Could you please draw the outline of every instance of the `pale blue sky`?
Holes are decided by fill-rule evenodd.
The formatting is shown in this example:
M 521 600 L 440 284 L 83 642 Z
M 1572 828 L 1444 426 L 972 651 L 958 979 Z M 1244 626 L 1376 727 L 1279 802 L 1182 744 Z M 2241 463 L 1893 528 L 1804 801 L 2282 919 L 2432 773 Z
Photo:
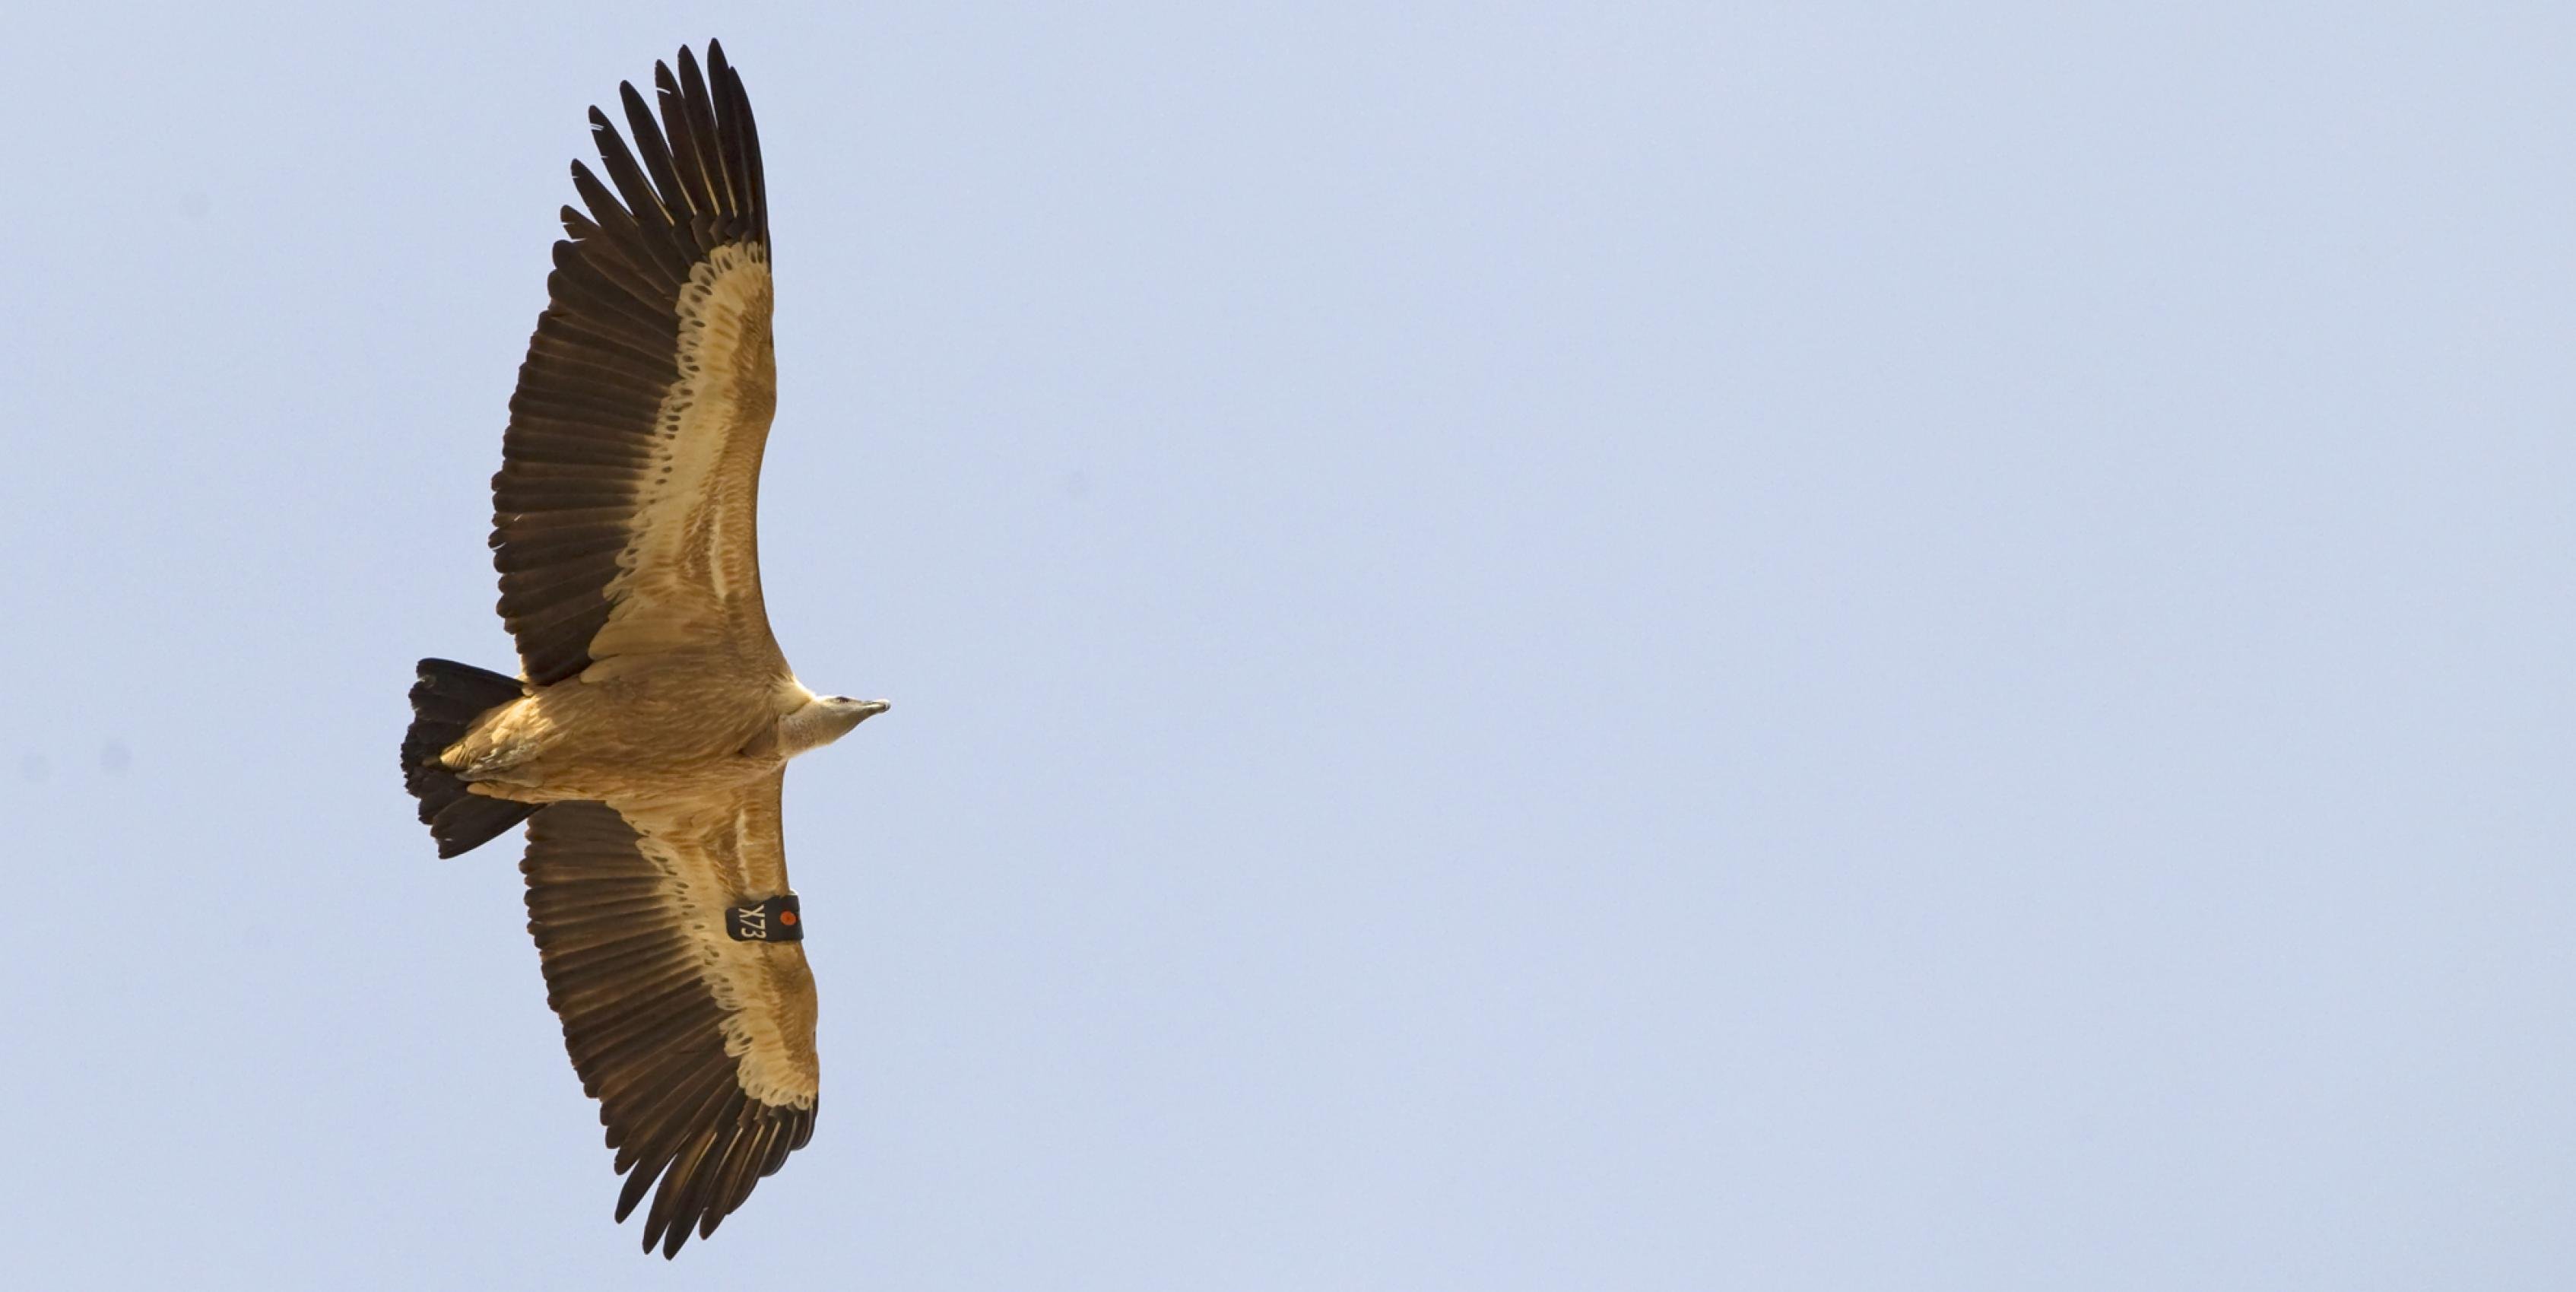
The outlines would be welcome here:
M 2560 1289 L 2576 1284 L 2576 683 L 2576 388 L 2576 12 L 2563 5 L 2288 5 L 938 5 L 40 6 L 15 15 L 0 525 L 0 810 L 11 822 L 0 1266 L 26 1288 L 789 1286 L 925 1289 Z M 787 836 L 822 990 L 826 1098 L 815 1142 L 675 1266 L 643 1257 L 539 984 L 510 843 L 439 862 L 394 761 L 415 656 L 511 665 L 483 543 L 500 430 L 590 104 L 710 33 L 724 38 L 759 110 L 775 217 L 782 395 L 765 488 L 764 553 L 777 633 L 806 681 L 897 707 L 790 775 Z

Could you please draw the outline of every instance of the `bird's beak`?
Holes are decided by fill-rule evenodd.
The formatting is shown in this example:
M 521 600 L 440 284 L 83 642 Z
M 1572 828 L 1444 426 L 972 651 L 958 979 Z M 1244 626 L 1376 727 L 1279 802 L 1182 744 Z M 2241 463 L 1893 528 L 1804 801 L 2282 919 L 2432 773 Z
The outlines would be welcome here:
M 891 707 L 889 702 L 884 700 L 871 700 L 857 706 L 858 720 L 862 721 L 888 711 Z

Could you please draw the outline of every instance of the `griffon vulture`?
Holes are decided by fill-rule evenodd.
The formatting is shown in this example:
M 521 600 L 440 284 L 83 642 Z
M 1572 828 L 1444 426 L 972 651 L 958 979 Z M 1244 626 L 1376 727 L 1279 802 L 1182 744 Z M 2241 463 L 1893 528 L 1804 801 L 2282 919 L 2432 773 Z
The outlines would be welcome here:
M 583 1088 L 598 1101 L 623 1184 L 615 1214 L 621 1222 L 651 1193 L 642 1242 L 673 1256 L 693 1230 L 705 1237 L 813 1134 L 817 1099 L 816 1000 L 781 844 L 781 785 L 788 759 L 834 740 L 888 705 L 809 692 L 784 660 L 764 613 L 754 519 L 761 461 L 775 398 L 769 232 L 758 138 L 740 78 L 711 41 L 704 74 L 688 49 L 655 70 L 656 106 L 626 83 L 619 92 L 633 147 L 597 107 L 589 117 L 606 180 L 576 160 L 571 180 L 587 211 L 564 207 L 548 294 L 511 399 L 490 538 L 501 589 L 498 607 L 521 658 L 518 678 L 443 660 L 420 661 L 402 758 L 406 783 L 443 856 L 459 855 L 527 819 L 526 901 L 550 996 Z

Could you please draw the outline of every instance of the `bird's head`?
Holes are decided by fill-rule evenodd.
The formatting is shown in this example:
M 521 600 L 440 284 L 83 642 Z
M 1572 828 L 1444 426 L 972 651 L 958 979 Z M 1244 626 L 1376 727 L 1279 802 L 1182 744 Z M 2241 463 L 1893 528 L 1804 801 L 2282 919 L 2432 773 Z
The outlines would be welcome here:
M 817 703 L 823 706 L 843 732 L 867 719 L 890 709 L 890 702 L 881 699 L 863 700 L 845 696 L 817 697 Z
M 790 756 L 831 743 L 868 718 L 887 711 L 891 706 L 885 700 L 862 700 L 845 696 L 815 696 L 800 709 L 781 720 L 779 732 L 786 753 Z

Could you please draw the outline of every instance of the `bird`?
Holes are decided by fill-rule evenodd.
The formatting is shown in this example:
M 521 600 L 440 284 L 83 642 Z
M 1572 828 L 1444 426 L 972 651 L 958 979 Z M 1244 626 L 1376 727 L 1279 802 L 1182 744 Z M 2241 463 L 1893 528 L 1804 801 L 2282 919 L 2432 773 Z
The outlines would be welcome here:
M 652 104 L 628 81 L 617 95 L 629 138 L 596 106 L 588 114 L 602 174 L 575 160 L 570 175 L 582 208 L 563 206 L 547 294 L 510 401 L 489 540 L 501 590 L 497 609 L 518 650 L 516 677 L 438 658 L 418 662 L 401 756 L 406 785 L 443 858 L 460 855 L 526 821 L 525 900 L 548 994 L 585 1093 L 596 1099 L 622 1185 L 614 1214 L 622 1224 L 650 1194 L 642 1246 L 674 1258 L 693 1231 L 704 1239 L 813 1135 L 817 1108 L 816 1003 L 800 902 L 787 880 L 781 829 L 784 766 L 889 709 L 886 701 L 817 694 L 799 682 L 771 632 L 763 600 L 755 532 L 759 473 L 776 395 L 769 216 L 757 129 L 739 74 L 711 39 L 703 71 L 688 47 L 654 68 Z

